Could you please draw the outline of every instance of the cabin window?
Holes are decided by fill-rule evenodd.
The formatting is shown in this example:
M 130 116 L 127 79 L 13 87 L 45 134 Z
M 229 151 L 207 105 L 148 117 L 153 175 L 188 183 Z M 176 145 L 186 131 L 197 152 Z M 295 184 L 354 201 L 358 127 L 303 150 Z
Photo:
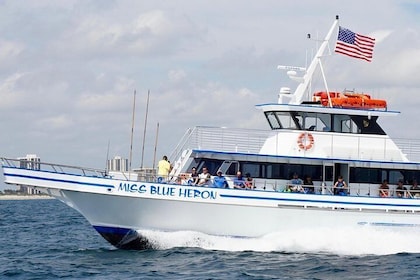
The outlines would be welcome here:
M 203 159 L 203 158 L 198 161 L 194 161 L 199 163 L 195 164 L 192 164 L 189 170 L 186 171 L 189 172 L 190 172 L 192 167 L 194 166 L 197 168 L 197 172 L 200 173 L 202 172 L 202 169 L 205 165 L 211 175 L 217 174 L 216 173 L 222 163 L 222 161 L 221 160 L 207 159 Z
M 314 113 L 300 112 L 295 112 L 296 118 L 301 128 L 305 130 L 314 131 L 330 131 L 331 129 L 331 115 L 327 114 Z
M 232 162 L 229 167 L 225 173 L 227 175 L 236 175 L 238 170 L 240 170 L 239 163 L 240 162 Z
M 325 166 L 324 170 L 324 174 L 325 178 L 324 177 L 323 181 L 334 181 L 334 170 L 333 166 Z M 322 176 L 322 173 L 321 174 Z
M 353 167 L 351 168 L 350 169 L 350 182 L 355 183 L 365 183 L 380 184 L 384 178 L 383 170 L 382 169 L 374 168 L 363 168 Z
M 280 121 L 277 118 L 275 112 L 267 112 L 266 115 L 266 117 L 269 123 L 271 128 L 274 129 L 280 129 L 281 127 Z
M 420 171 L 410 170 L 404 170 L 406 171 L 401 171 L 403 174 L 404 182 L 407 184 L 412 184 L 413 180 L 415 180 L 420 181 Z
M 280 128 L 289 129 L 298 129 L 297 125 L 292 117 L 289 112 L 266 112 L 266 117 L 272 129 L 282 129 Z
M 246 162 L 244 163 L 242 163 L 241 166 L 242 174 L 245 176 L 246 173 L 250 173 L 251 177 L 266 177 L 262 174 L 266 173 L 264 171 L 264 167 L 266 167 L 262 164 Z
M 352 116 L 352 119 L 359 128 L 360 133 L 365 134 L 370 134 L 385 135 L 385 133 L 382 129 L 377 122 L 378 117 L 376 116 L 369 118 L 365 116 Z
M 347 133 L 359 133 L 360 131 L 356 123 L 347 115 L 334 115 L 334 131 L 338 132 Z
M 398 170 L 389 170 L 389 177 L 388 179 L 389 183 L 393 184 L 397 184 L 399 180 L 404 180 L 404 176 L 402 172 Z

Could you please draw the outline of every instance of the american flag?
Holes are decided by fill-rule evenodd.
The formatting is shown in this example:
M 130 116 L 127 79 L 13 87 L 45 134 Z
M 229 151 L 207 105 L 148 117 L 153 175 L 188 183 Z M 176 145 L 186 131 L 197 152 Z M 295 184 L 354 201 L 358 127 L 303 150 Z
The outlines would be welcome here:
M 339 29 L 338 38 L 336 43 L 335 52 L 350 56 L 356 58 L 363 59 L 369 62 L 372 60 L 373 49 L 375 43 L 375 39 L 362 35 L 353 32 L 348 29 L 344 28 L 340 26 Z

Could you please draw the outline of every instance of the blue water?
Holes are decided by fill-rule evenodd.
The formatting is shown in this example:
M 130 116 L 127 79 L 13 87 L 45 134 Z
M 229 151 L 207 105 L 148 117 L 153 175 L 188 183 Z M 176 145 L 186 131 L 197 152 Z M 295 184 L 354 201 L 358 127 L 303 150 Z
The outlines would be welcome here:
M 103 240 L 81 215 L 57 200 L 42 200 L 8 201 L 0 200 L 0 279 L 55 279 L 59 278 L 76 279 L 398 279 L 419 279 L 420 247 L 420 235 L 409 233 L 355 231 L 341 237 L 331 236 L 318 232 L 300 234 L 298 231 L 292 236 L 287 236 L 283 233 L 250 240 L 208 236 L 199 233 L 185 232 L 171 233 L 147 232 L 150 237 L 155 239 L 160 249 L 145 251 L 129 251 L 117 250 Z M 367 239 L 360 238 L 360 234 L 369 235 Z

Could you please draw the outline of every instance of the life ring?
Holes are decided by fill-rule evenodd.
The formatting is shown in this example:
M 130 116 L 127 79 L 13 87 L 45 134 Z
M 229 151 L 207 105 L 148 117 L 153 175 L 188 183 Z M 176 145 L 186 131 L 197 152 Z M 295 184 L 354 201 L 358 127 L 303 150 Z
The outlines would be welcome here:
M 299 149 L 304 150 L 309 150 L 313 147 L 314 143 L 314 138 L 312 134 L 310 133 L 301 133 L 298 138 L 297 142 Z

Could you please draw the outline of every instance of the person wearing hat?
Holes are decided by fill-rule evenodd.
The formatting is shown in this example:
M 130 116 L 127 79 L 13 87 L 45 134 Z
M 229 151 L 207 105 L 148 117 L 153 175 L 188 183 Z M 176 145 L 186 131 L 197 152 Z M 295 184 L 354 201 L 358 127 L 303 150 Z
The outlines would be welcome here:
M 217 188 L 227 188 L 229 187 L 225 177 L 222 175 L 222 171 L 220 170 L 218 170 L 216 175 L 213 180 L 213 186 Z
M 403 180 L 399 180 L 398 183 L 396 190 L 396 194 L 398 198 L 403 198 L 407 196 L 407 189 L 408 188 L 404 187 Z

